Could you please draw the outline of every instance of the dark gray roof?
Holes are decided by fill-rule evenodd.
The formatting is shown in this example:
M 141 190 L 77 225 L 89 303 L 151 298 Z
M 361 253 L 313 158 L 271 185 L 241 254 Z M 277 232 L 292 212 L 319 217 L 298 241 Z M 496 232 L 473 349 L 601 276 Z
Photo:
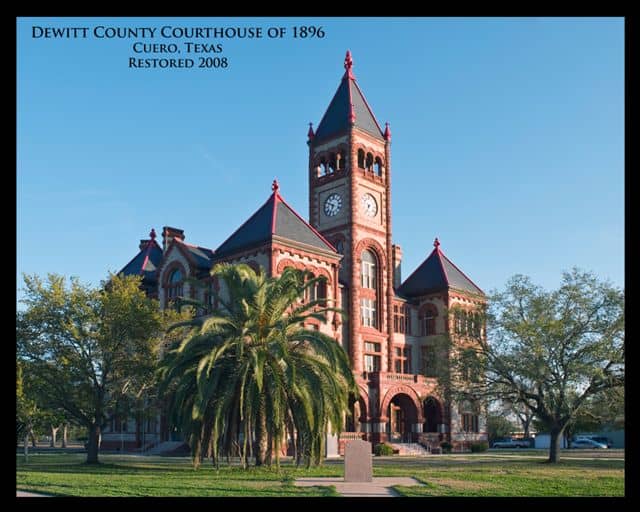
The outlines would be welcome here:
M 128 275 L 143 275 L 143 280 L 151 284 L 157 282 L 156 270 L 162 258 L 162 250 L 155 240 L 150 240 L 145 248 L 140 250 L 136 256 L 117 273 L 127 276 Z
M 360 128 L 377 137 L 383 138 L 382 132 L 359 87 L 354 79 L 348 77 L 346 72 L 315 133 L 315 139 L 323 139 L 347 130 L 350 126 L 350 105 L 352 102 L 355 116 L 355 126 Z
M 216 249 L 215 254 L 216 259 L 255 245 L 265 242 L 271 237 L 271 226 L 273 215 L 273 206 L 272 202 L 273 195 L 260 208 L 227 239 Z
M 190 245 L 183 242 L 180 242 L 183 246 L 188 252 L 194 261 L 197 268 L 202 269 L 208 270 L 211 268 L 214 255 L 214 252 L 210 249 L 203 247 Z
M 437 246 L 420 266 L 404 281 L 397 291 L 400 296 L 407 297 L 413 297 L 423 295 L 428 293 L 451 289 L 469 292 L 478 295 L 484 295 L 484 292 L 477 286 L 456 266 L 446 257 Z
M 287 204 L 276 190 L 263 205 L 223 243 L 215 250 L 215 260 L 264 243 L 272 239 L 274 235 L 278 237 L 326 251 L 336 252 L 334 248 L 312 227 Z

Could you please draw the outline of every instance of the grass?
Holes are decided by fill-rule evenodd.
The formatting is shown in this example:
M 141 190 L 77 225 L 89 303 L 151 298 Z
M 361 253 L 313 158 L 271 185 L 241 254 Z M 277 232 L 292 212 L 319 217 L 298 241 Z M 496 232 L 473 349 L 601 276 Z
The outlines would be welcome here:
M 101 455 L 102 465 L 85 465 L 85 454 L 35 454 L 25 463 L 17 456 L 17 489 L 61 496 L 251 496 L 255 497 L 286 496 L 336 496 L 335 487 L 294 487 L 293 482 L 297 477 L 343 476 L 343 461 L 327 461 L 323 467 L 308 470 L 285 463 L 279 472 L 265 468 L 252 468 L 246 471 L 236 466 L 222 466 L 218 472 L 206 461 L 198 470 L 194 470 L 188 458 L 171 458 L 116 455 Z M 413 496 L 624 496 L 624 454 L 612 457 L 592 458 L 585 454 L 563 454 L 564 459 L 557 465 L 548 465 L 543 454 L 517 452 L 434 456 L 426 458 L 375 457 L 374 462 L 374 476 L 412 476 L 425 485 L 411 487 L 397 486 L 393 488 L 401 495 Z
M 290 468 L 279 473 L 265 468 L 251 468 L 245 471 L 236 466 L 221 466 L 219 472 L 205 462 L 198 470 L 194 470 L 188 458 L 143 457 L 116 455 L 101 455 L 101 465 L 85 465 L 85 454 L 32 455 L 26 464 L 17 455 L 17 489 L 60 496 L 123 496 L 127 497 L 142 496 L 187 496 L 191 497 L 246 496 L 266 497 L 277 496 L 337 496 L 333 487 L 293 487 Z M 299 469 L 294 476 L 314 476 L 318 470 L 305 471 Z
M 455 465 L 445 465 L 424 470 L 415 470 L 412 475 L 426 485 L 419 487 L 395 487 L 399 493 L 406 496 L 509 496 L 535 497 L 550 496 L 570 496 L 574 497 L 601 496 L 624 496 L 624 462 L 607 460 L 561 460 L 557 465 L 551 465 L 538 459 L 531 459 L 521 456 L 508 461 L 494 462 L 481 461 Z

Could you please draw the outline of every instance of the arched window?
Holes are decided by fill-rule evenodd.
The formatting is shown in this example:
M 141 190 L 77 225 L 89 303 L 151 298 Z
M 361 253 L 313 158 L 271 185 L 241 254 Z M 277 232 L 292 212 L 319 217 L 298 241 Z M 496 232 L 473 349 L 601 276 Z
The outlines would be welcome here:
M 327 172 L 330 174 L 334 173 L 336 169 L 336 159 L 335 154 L 331 153 L 329 159 Z
M 460 358 L 460 374 L 463 380 L 470 382 L 479 382 L 481 374 L 480 363 L 477 353 L 471 348 L 462 351 L 459 356 Z
M 454 330 L 456 334 L 461 335 L 467 335 L 467 329 L 468 325 L 467 320 L 468 316 L 466 311 L 456 310 L 454 313 Z
M 382 162 L 380 158 L 376 156 L 374 163 L 374 174 L 378 176 L 382 176 Z
M 465 401 L 459 409 L 461 423 L 460 427 L 463 432 L 474 433 L 479 433 L 479 409 L 477 404 L 473 404 L 467 401 Z
M 419 370 L 421 374 L 427 377 L 437 377 L 438 373 L 437 358 L 437 354 L 436 347 L 432 345 L 426 345 L 421 347 L 421 357 L 420 361 Z
M 327 174 L 327 164 L 324 158 L 320 160 L 318 175 L 319 177 L 324 176 Z
M 473 319 L 472 336 L 477 339 L 481 339 L 482 333 L 482 319 L 480 314 L 478 313 L 477 313 L 473 315 Z
M 371 251 L 365 250 L 362 254 L 361 272 L 362 278 L 362 288 L 376 289 L 376 282 L 377 264 L 375 255 Z
M 440 403 L 436 398 L 429 396 L 424 402 L 424 415 L 425 419 L 424 432 L 436 433 L 439 429 L 439 425 L 442 424 L 442 408 Z
M 180 269 L 176 269 L 172 271 L 169 277 L 166 292 L 167 290 L 167 297 L 169 300 L 174 299 L 183 295 L 183 277 L 182 273 Z
M 371 153 L 367 153 L 366 158 L 366 162 L 365 167 L 366 165 L 366 170 L 370 172 L 373 172 L 373 156 Z
M 215 290 L 213 281 L 207 281 L 204 293 L 204 301 L 205 306 L 204 313 L 209 314 L 215 309 L 214 305 L 215 299 Z
M 304 302 L 318 301 L 322 301 L 322 304 L 324 304 L 327 297 L 327 283 L 326 278 L 322 278 L 311 286 L 305 288 L 304 295 Z
M 359 149 L 357 154 L 358 162 L 358 167 L 364 169 L 365 167 L 365 154 L 363 150 L 361 149 Z
M 436 335 L 436 325 L 437 309 L 431 305 L 426 305 L 422 312 L 420 320 L 421 326 L 421 335 L 425 336 Z
M 346 153 L 344 150 L 340 150 L 338 154 L 337 165 L 338 170 L 344 170 L 346 165 Z
M 325 306 L 326 305 L 327 293 L 327 283 L 326 279 L 322 279 L 317 285 L 317 299 L 322 301 L 321 305 Z

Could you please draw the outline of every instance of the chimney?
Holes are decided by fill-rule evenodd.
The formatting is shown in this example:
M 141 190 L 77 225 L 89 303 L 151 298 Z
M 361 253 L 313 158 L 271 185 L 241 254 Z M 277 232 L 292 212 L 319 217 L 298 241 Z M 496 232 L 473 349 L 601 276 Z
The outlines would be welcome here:
M 401 269 L 402 251 L 400 246 L 396 244 L 392 244 L 392 254 L 393 276 L 393 285 L 396 289 L 400 287 L 402 281 L 401 276 Z
M 170 243 L 175 238 L 183 242 L 185 238 L 184 234 L 184 230 L 172 227 L 164 226 L 162 235 L 163 237 L 163 251 L 165 251 Z

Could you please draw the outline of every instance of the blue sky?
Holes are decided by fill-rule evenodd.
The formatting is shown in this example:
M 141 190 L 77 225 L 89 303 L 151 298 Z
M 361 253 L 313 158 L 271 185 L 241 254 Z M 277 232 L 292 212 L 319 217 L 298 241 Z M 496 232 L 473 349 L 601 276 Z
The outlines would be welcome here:
M 307 218 L 307 123 L 317 126 L 341 79 L 345 50 L 352 50 L 356 78 L 380 123 L 390 122 L 392 134 L 392 176 L 393 238 L 403 249 L 403 279 L 431 252 L 433 239 L 438 236 L 445 254 L 486 291 L 502 288 L 511 275 L 522 272 L 547 289 L 559 286 L 562 271 L 577 266 L 624 286 L 624 23 L 622 18 L 424 18 L 313 18 L 207 19 L 177 18 L 20 18 L 17 22 L 17 274 L 19 287 L 22 273 L 74 275 L 94 285 L 135 256 L 139 240 L 167 225 L 184 229 L 187 242 L 215 248 L 267 199 L 274 176 L 279 180 L 284 198 Z M 134 39 L 32 39 L 33 26 L 109 27 L 279 26 L 322 25 L 326 37 L 310 39 L 209 40 L 222 43 L 229 69 L 128 69 Z M 158 38 L 157 43 L 185 42 Z

